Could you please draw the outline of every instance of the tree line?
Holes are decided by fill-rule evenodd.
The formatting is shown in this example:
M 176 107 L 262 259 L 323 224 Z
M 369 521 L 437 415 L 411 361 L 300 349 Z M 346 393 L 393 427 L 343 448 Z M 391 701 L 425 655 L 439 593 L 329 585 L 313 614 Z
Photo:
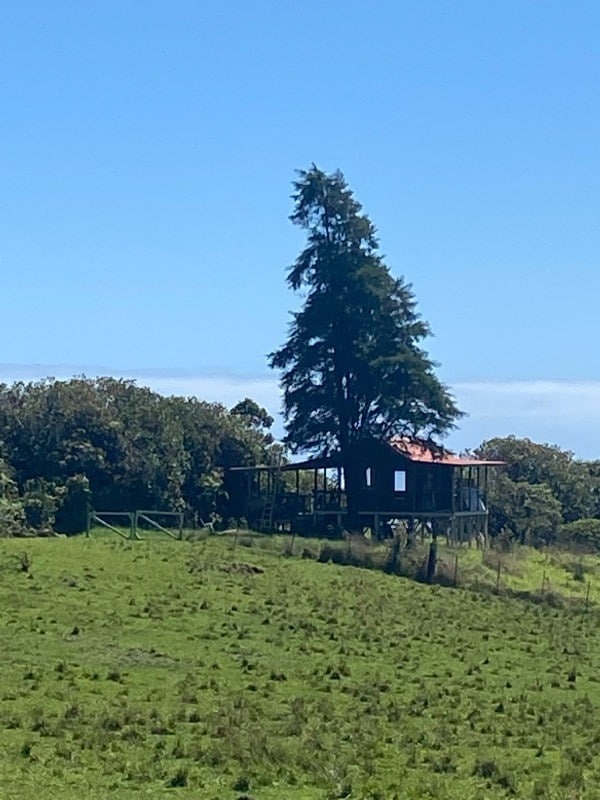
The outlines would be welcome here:
M 488 503 L 490 515 L 490 528 L 493 535 L 503 537 L 505 543 L 516 542 L 537 547 L 554 544 L 580 545 L 600 551 L 600 460 L 586 461 L 575 458 L 571 452 L 554 445 L 536 443 L 527 438 L 509 437 L 495 438 L 481 444 L 474 452 L 478 457 L 506 461 L 506 467 L 494 470 L 488 493 Z
M 26 530 L 75 532 L 85 528 L 87 509 L 108 510 L 160 509 L 185 511 L 189 520 L 217 521 L 231 510 L 226 467 L 269 462 L 277 449 L 269 430 L 274 420 L 250 398 L 229 409 L 222 405 L 185 397 L 164 397 L 132 381 L 109 378 L 88 379 L 83 377 L 65 381 L 53 380 L 0 386 L 0 529 L 5 533 L 17 533 Z
M 252 399 L 246 399 L 231 408 L 191 398 L 162 396 L 131 381 L 111 378 L 83 379 L 53 380 L 0 386 L 0 535 L 56 531 L 69 533 L 84 530 L 88 507 L 98 510 L 131 510 L 143 508 L 184 511 L 188 522 L 238 523 L 244 514 L 244 479 L 227 472 L 228 466 L 273 463 L 282 453 L 271 433 L 273 418 Z M 600 549 L 600 461 L 582 461 L 559 447 L 509 436 L 483 442 L 473 453 L 482 458 L 506 461 L 507 467 L 492 472 L 488 495 L 491 534 L 506 541 L 536 546 L 566 542 Z

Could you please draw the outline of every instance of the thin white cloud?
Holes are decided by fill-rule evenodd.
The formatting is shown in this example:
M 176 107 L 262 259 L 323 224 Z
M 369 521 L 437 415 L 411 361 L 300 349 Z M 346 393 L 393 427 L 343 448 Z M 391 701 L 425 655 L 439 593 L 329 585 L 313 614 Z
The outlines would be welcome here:
M 584 417 L 589 420 L 593 418 L 600 421 L 600 382 L 522 381 L 514 382 L 469 382 L 454 384 L 453 389 L 460 402 L 470 414 L 475 415 L 479 418 L 489 418 L 493 419 L 511 417 L 571 419 Z
M 532 381 L 502 382 L 473 382 L 457 383 L 453 388 L 459 405 L 468 415 L 461 423 L 460 429 L 450 437 L 449 446 L 460 448 L 472 447 L 484 440 L 499 436 L 514 435 L 518 437 L 528 437 L 535 441 L 556 444 L 575 453 L 578 457 L 591 459 L 600 458 L 600 382 Z
M 141 385 L 146 385 L 161 394 L 195 397 L 211 402 L 218 402 L 230 407 L 246 397 L 250 397 L 269 410 L 270 414 L 276 414 L 280 410 L 281 400 L 277 379 L 232 377 L 224 376 L 207 376 L 159 377 L 141 377 L 136 381 Z
M 183 373 L 168 369 L 144 369 L 118 370 L 96 365 L 78 365 L 0 364 L 0 382 L 11 383 L 15 381 L 33 382 L 47 378 L 68 379 L 76 375 L 84 375 L 91 377 L 104 375 L 135 380 L 140 386 L 148 386 L 160 394 L 196 397 L 209 402 L 220 402 L 228 408 L 246 397 L 251 397 L 264 406 L 272 413 L 277 413 L 281 404 L 281 399 L 276 376 L 266 377 L 247 376 L 223 373 L 218 374 L 204 373 Z
M 460 407 L 468 415 L 460 422 L 460 429 L 449 437 L 447 445 L 457 450 L 475 447 L 484 440 L 499 436 L 514 435 L 559 445 L 584 458 L 600 458 L 600 382 L 536 381 L 475 382 L 458 382 L 451 386 Z M 230 374 L 180 374 L 168 369 L 134 369 L 127 371 L 89 366 L 57 365 L 0 365 L 0 381 L 35 380 L 45 377 L 67 378 L 83 374 L 90 376 L 111 374 L 117 377 L 131 378 L 164 395 L 193 396 L 230 407 L 246 396 L 253 398 L 277 418 L 281 407 L 281 396 L 276 376 L 245 376 Z M 280 434 L 282 429 L 280 421 L 276 425 L 276 433 Z

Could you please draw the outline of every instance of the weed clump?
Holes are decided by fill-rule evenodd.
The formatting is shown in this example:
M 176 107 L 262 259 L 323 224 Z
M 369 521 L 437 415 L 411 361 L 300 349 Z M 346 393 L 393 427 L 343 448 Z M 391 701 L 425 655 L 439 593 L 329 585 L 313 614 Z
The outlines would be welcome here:
M 249 779 L 246 775 L 242 775 L 237 778 L 232 787 L 234 791 L 247 792 L 250 788 L 250 783 Z
M 570 568 L 573 580 L 577 582 L 584 582 L 586 578 L 586 570 L 584 565 L 582 561 L 577 561 L 572 564 Z
M 495 760 L 482 760 L 476 762 L 473 768 L 472 775 L 478 777 L 485 779 L 491 784 L 495 784 L 505 790 L 510 794 L 515 795 L 517 792 L 513 777 L 506 772 L 499 766 Z
M 166 785 L 171 788 L 187 787 L 189 782 L 189 771 L 185 768 L 180 768 L 168 779 Z
M 20 554 L 18 560 L 20 572 L 29 573 L 30 569 L 32 565 L 32 561 L 30 555 L 25 551 Z

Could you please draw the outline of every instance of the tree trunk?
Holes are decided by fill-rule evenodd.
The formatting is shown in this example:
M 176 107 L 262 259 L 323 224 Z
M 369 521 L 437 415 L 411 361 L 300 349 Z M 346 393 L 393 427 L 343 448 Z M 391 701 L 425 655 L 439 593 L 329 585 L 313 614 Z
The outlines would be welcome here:
M 429 584 L 433 582 L 435 576 L 437 561 L 437 541 L 434 539 L 430 544 L 430 546 L 427 564 L 426 573 L 426 582 Z
M 349 458 L 344 465 L 344 480 L 347 503 L 347 509 L 346 526 L 350 532 L 361 532 L 363 527 L 359 513 L 362 490 L 362 480 L 361 469 Z

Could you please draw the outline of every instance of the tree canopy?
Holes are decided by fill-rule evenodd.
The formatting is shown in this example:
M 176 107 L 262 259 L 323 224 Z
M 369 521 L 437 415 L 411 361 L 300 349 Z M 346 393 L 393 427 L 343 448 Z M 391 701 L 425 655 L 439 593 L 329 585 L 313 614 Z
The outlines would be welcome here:
M 265 463 L 273 440 L 269 430 L 272 420 L 264 409 L 248 398 L 229 412 L 224 406 L 191 398 L 162 396 L 131 381 L 108 378 L 89 379 L 77 378 L 66 381 L 45 381 L 0 386 L 0 457 L 0 515 L 0 527 L 14 529 L 21 522 L 34 530 L 50 529 L 56 519 L 58 529 L 83 530 L 88 503 L 98 510 L 128 510 L 150 508 L 186 511 L 207 520 L 212 515 L 227 515 L 231 506 L 224 470 L 231 465 Z
M 270 367 L 281 370 L 287 442 L 293 450 L 324 454 L 339 449 L 343 460 L 349 504 L 351 491 L 351 453 L 354 443 L 365 438 L 386 439 L 394 435 L 438 437 L 450 430 L 461 415 L 453 398 L 435 374 L 435 365 L 422 345 L 430 333 L 429 325 L 417 314 L 415 297 L 409 284 L 392 276 L 380 253 L 375 227 L 363 212 L 340 171 L 328 175 L 313 165 L 309 170 L 299 172 L 294 185 L 292 222 L 307 232 L 307 243 L 286 277 L 291 290 L 306 292 L 302 309 L 293 314 L 286 343 L 270 355 Z
M 520 543 L 539 544 L 555 541 L 561 527 L 577 520 L 596 517 L 600 512 L 599 494 L 600 484 L 596 462 L 586 462 L 575 459 L 572 453 L 553 445 L 536 443 L 528 439 L 509 436 L 495 438 L 482 443 L 476 451 L 476 455 L 483 458 L 506 461 L 506 468 L 492 475 L 488 496 L 492 530 L 497 532 L 505 527 Z

